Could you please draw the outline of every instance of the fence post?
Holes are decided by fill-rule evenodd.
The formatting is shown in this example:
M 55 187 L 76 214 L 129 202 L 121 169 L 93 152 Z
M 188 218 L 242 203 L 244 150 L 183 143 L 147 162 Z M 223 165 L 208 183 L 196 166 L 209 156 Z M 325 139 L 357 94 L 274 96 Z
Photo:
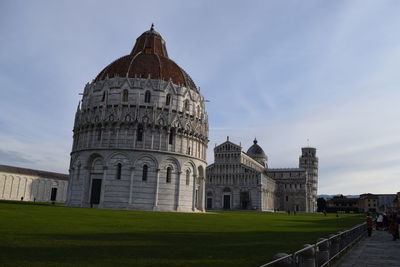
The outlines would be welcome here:
M 336 255 L 339 251 L 339 240 L 337 236 L 333 234 L 332 233 L 329 237 L 331 245 L 330 243 L 330 258 L 331 258 Z
M 321 239 L 318 239 L 317 243 L 321 242 L 318 246 L 319 251 L 318 252 L 317 263 L 318 261 L 318 266 L 320 266 L 325 263 L 329 261 L 330 257 L 330 244 L 329 240 L 324 238 L 319 238 Z
M 315 251 L 314 247 L 309 244 L 305 244 L 304 246 L 303 244 L 303 248 L 309 248 L 299 254 L 299 267 L 315 267 Z
M 343 231 L 339 231 L 338 233 L 337 231 L 337 235 L 339 246 L 338 252 L 340 252 L 344 247 L 345 238 L 344 233 Z

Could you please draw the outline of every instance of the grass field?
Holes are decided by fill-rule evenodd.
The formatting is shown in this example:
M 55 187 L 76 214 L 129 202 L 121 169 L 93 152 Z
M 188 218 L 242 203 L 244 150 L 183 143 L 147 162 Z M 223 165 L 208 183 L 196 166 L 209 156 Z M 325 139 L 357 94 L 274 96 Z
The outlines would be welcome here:
M 250 212 L 224 212 L 201 214 L 127 211 L 75 208 L 41 205 L 23 205 L 0 202 L 0 265 L 11 266 L 117 266 L 121 265 L 136 266 L 258 266 L 268 261 L 278 252 L 289 253 L 301 248 L 304 243 L 313 243 L 319 238 L 362 222 L 363 217 L 356 215 L 341 215 L 338 219 L 332 213 L 326 217 L 318 214 L 301 214 L 293 215 Z

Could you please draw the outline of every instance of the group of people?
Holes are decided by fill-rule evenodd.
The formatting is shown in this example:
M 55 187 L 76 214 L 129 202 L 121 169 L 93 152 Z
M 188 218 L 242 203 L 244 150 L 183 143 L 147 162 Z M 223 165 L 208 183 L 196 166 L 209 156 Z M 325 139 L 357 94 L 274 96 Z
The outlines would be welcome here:
M 377 215 L 375 219 L 375 224 L 376 230 L 380 230 L 387 231 L 393 236 L 393 241 L 395 241 L 400 238 L 399 237 L 400 214 L 400 213 L 399 213 L 388 211 L 387 214 L 383 213 Z M 366 221 L 367 223 L 368 236 L 370 237 L 373 229 L 374 222 L 371 216 L 369 214 Z

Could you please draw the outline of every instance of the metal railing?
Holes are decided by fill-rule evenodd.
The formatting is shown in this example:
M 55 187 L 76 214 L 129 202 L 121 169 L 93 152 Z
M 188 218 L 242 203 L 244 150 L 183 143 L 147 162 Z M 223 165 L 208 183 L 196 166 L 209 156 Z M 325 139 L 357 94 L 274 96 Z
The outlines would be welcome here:
M 297 251 L 292 254 L 279 253 L 274 256 L 275 260 L 272 261 L 260 266 L 261 267 L 323 267 L 328 266 L 335 260 L 348 248 L 354 244 L 367 234 L 367 229 L 366 222 L 356 226 L 351 229 L 331 235 L 327 238 L 320 238 L 314 245 L 305 244 L 303 249 Z

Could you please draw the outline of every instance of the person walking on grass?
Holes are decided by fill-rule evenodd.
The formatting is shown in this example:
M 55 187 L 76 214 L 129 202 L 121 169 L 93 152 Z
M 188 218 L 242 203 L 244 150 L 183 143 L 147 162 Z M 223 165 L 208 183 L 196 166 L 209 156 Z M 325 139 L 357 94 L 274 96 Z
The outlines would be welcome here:
M 395 241 L 399 238 L 399 234 L 398 225 L 396 218 L 396 214 L 392 214 L 389 221 L 389 233 L 392 234 L 393 238 L 393 241 Z
M 366 219 L 367 226 L 368 236 L 369 237 L 371 237 L 373 226 L 373 221 L 371 216 L 369 214 Z

